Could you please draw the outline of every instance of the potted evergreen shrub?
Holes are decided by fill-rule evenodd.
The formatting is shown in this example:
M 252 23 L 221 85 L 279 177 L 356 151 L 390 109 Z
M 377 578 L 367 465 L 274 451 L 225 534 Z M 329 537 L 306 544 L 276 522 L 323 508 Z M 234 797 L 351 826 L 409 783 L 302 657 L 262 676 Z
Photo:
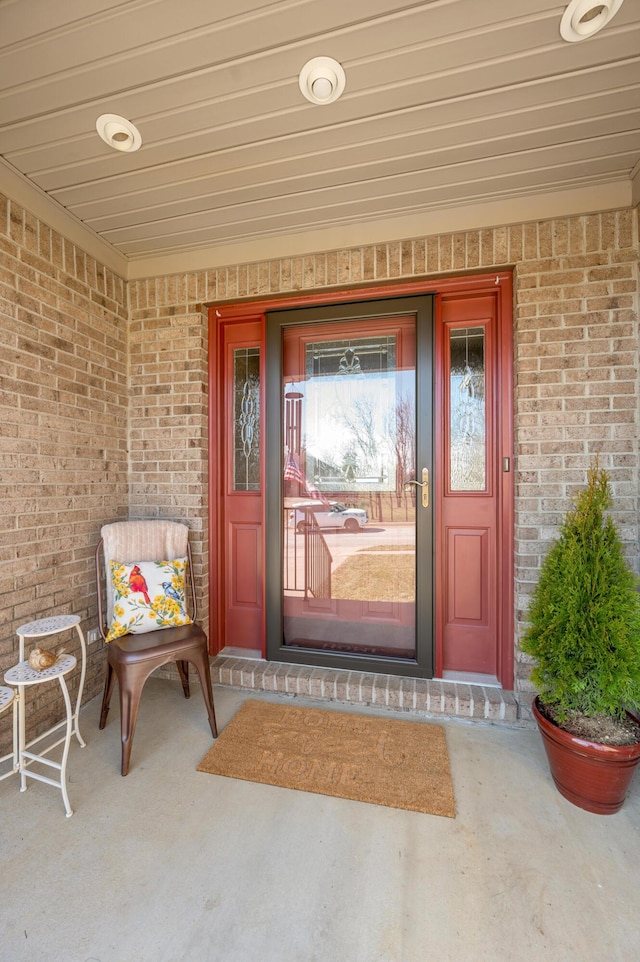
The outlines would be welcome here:
M 608 475 L 596 462 L 589 470 L 586 487 L 578 493 L 562 524 L 560 534 L 543 561 L 529 609 L 529 623 L 522 640 L 522 649 L 536 660 L 531 677 L 538 693 L 532 705 L 556 785 L 563 796 L 583 809 L 600 814 L 612 814 L 621 808 L 640 755 L 640 598 L 637 579 L 626 560 L 621 539 L 612 518 L 606 512 L 612 502 Z

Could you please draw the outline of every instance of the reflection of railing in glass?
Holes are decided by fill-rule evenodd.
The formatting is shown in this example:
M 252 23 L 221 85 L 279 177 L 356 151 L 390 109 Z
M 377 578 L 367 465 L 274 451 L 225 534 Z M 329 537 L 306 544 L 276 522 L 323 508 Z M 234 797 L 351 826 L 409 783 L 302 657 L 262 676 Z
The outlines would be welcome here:
M 259 347 L 235 349 L 233 353 L 234 373 L 233 395 L 234 399 L 234 491 L 248 491 L 259 490 L 260 475 L 259 434 L 260 419 L 259 414 L 259 366 L 260 360 Z
M 333 558 L 320 528 L 312 511 L 306 512 L 302 506 L 296 510 L 285 506 L 283 520 L 283 589 L 286 595 L 304 595 L 304 597 L 331 598 L 332 569 Z M 297 517 L 304 512 L 304 521 L 296 522 Z
M 482 326 L 473 328 L 453 329 L 450 336 L 450 370 L 449 389 L 450 419 L 450 489 L 456 491 L 484 490 L 486 486 L 486 418 L 485 395 L 485 334 Z
M 312 512 L 308 512 L 304 528 L 305 585 L 305 597 L 312 596 L 316 598 L 331 598 L 331 574 L 332 556 L 328 548 L 319 526 Z

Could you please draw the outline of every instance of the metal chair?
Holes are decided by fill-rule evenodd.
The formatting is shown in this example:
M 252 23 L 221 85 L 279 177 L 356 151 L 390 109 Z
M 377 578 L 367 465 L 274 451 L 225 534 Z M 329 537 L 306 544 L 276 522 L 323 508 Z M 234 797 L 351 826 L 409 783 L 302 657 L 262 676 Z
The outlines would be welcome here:
M 126 776 L 129 770 L 132 745 L 141 693 L 147 678 L 158 668 L 172 661 L 176 662 L 185 697 L 189 697 L 189 662 L 193 663 L 199 675 L 210 727 L 215 739 L 217 735 L 206 634 L 195 622 L 197 615 L 196 599 L 187 526 L 176 522 L 151 520 L 119 522 L 103 526 L 96 553 L 99 629 L 105 641 L 113 617 L 114 599 L 113 587 L 108 573 L 110 560 L 126 564 L 144 561 L 163 561 L 183 557 L 188 559 L 187 594 L 191 595 L 191 616 L 195 623 L 134 634 L 126 634 L 108 643 L 105 685 L 99 727 L 105 729 L 114 682 L 118 680 L 120 702 L 122 751 L 121 758 L 121 775 Z

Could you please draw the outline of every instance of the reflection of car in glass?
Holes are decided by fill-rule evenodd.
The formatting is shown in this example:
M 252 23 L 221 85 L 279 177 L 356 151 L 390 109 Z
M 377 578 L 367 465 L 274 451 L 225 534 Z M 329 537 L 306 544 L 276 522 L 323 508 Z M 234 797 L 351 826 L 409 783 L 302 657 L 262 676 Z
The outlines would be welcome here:
M 328 502 L 308 501 L 294 505 L 289 515 L 289 522 L 291 526 L 295 526 L 299 532 L 304 531 L 305 522 L 309 523 L 308 513 L 312 513 L 316 521 L 321 528 L 342 528 L 353 533 L 369 522 L 366 510 L 347 507 L 341 503 L 333 501 Z

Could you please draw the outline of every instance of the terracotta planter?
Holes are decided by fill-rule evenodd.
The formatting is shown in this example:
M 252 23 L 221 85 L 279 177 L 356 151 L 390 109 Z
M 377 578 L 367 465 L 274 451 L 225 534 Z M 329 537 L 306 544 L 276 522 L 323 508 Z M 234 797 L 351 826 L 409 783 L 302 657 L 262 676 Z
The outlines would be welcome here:
M 589 741 L 572 735 L 547 720 L 539 710 L 537 696 L 532 705 L 533 713 L 540 731 L 554 781 L 561 794 L 576 806 L 596 814 L 613 814 L 622 807 L 636 766 L 640 760 L 640 743 L 632 745 L 606 745 Z

